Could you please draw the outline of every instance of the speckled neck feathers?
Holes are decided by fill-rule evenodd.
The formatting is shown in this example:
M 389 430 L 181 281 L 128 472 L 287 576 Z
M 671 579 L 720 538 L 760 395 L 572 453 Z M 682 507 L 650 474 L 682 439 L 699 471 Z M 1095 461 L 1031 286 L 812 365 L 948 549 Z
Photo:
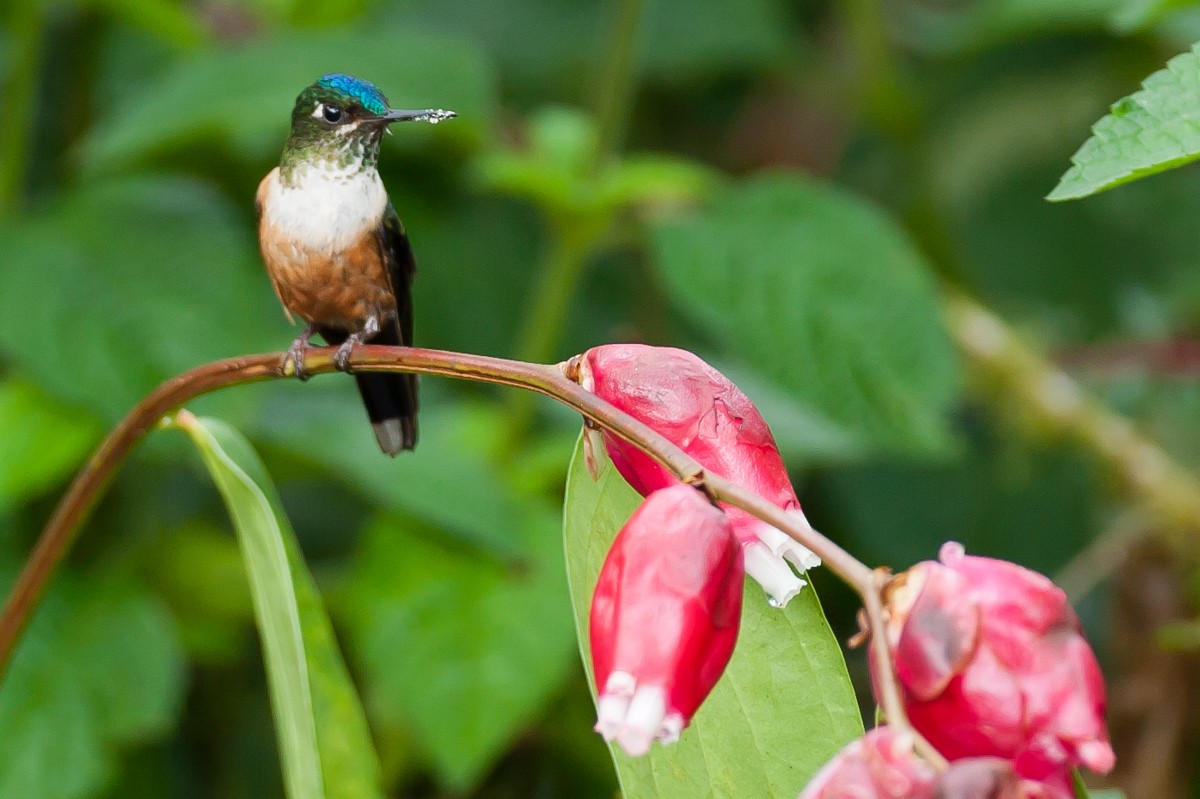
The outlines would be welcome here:
M 315 133 L 305 128 L 293 129 L 281 156 L 280 167 L 281 178 L 286 186 L 294 187 L 304 180 L 304 174 L 311 170 L 330 173 L 336 175 L 347 175 L 376 170 L 383 129 L 361 126 L 345 134 Z

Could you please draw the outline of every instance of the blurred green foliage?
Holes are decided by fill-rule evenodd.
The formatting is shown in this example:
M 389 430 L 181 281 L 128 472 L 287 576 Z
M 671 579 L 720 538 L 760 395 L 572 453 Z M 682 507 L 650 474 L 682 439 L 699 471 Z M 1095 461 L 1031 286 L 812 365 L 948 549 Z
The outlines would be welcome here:
M 385 142 L 380 170 L 417 249 L 416 334 L 421 345 L 558 361 L 602 341 L 637 340 L 689 347 L 737 377 L 776 428 L 810 519 L 864 559 L 903 568 L 949 539 L 1053 573 L 1105 530 L 1123 508 L 1082 454 L 979 403 L 940 323 L 939 284 L 971 291 L 1069 364 L 1107 341 L 1133 345 L 1196 334 L 1200 313 L 1195 226 L 1200 184 L 1187 168 L 1073 205 L 1043 202 L 1097 118 L 1200 36 L 1200 10 L 1190 3 L 1137 0 L 852 0 L 643 0 L 627 29 L 616 5 L 595 1 L 335 0 L 11 0 L 0 7 L 0 589 L 9 584 L 59 492 L 106 428 L 161 379 L 213 358 L 282 348 L 293 337 L 261 268 L 254 239 L 253 191 L 278 156 L 295 93 L 325 71 L 351 71 L 376 82 L 397 105 L 455 108 L 460 118 L 436 128 L 403 128 Z M 377 454 L 350 381 L 336 377 L 226 391 L 194 406 L 237 425 L 264 456 L 362 698 L 388 796 L 611 797 L 617 785 L 606 748 L 594 734 L 562 562 L 558 516 L 578 419 L 489 388 L 425 379 L 420 449 L 393 462 Z M 283 788 L 249 592 L 222 502 L 180 436 L 155 436 L 118 477 L 29 630 L 0 696 L 0 799 L 282 796 Z M 1187 465 L 1200 464 L 1200 394 L 1192 382 L 1145 367 L 1103 368 L 1079 374 Z M 842 639 L 853 629 L 853 598 L 818 572 L 832 626 Z M 1112 616 L 1103 596 L 1084 610 L 1103 654 Z M 611 63 L 632 36 L 632 64 Z

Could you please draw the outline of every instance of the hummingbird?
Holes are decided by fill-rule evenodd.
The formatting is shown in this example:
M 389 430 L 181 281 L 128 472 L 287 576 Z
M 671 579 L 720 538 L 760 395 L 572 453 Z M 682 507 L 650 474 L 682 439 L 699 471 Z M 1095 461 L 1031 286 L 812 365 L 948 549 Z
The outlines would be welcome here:
M 298 316 L 307 326 L 288 348 L 281 365 L 291 362 L 298 378 L 308 379 L 302 362 L 315 333 L 329 345 L 338 347 L 333 358 L 338 369 L 349 372 L 349 356 L 362 342 L 409 346 L 413 344 L 412 282 L 417 268 L 409 239 L 377 171 L 382 137 L 392 123 L 410 121 L 438 122 L 456 116 L 453 111 L 392 109 L 383 93 L 370 82 L 345 74 L 326 74 L 298 94 L 292 114 L 290 132 L 278 165 L 260 182 L 256 197 L 260 249 L 266 268 L 289 322 Z M 414 448 L 417 438 L 418 380 L 413 374 L 361 373 L 355 378 L 381 451 L 389 455 Z

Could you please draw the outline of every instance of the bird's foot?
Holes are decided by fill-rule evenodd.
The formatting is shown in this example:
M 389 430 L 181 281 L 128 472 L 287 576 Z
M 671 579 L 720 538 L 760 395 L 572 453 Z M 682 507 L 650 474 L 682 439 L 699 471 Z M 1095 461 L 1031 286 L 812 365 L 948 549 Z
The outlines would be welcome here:
M 316 331 L 316 326 L 310 323 L 303 332 L 295 338 L 289 348 L 285 353 L 280 362 L 280 372 L 286 375 L 289 362 L 291 363 L 294 375 L 303 383 L 312 377 L 305 366 L 305 356 L 311 345 L 310 340 Z
M 363 333 L 352 333 L 338 348 L 333 357 L 333 361 L 338 370 L 351 374 L 352 370 L 349 360 L 354 350 L 363 343 Z
M 339 347 L 333 357 L 334 364 L 340 370 L 348 373 L 352 372 L 349 360 L 355 349 L 378 334 L 380 328 L 378 319 L 374 316 L 369 316 L 366 321 L 362 330 L 351 334 Z

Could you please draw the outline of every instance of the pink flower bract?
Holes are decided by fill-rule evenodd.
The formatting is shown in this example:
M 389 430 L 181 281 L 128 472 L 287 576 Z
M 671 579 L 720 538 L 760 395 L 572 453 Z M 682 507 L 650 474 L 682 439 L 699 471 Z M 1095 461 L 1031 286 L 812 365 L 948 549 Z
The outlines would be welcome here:
M 689 351 L 636 344 L 612 344 L 589 349 L 580 360 L 580 382 L 583 387 L 657 431 L 710 471 L 803 518 L 800 505 L 770 429 L 752 402 L 733 382 Z M 733 532 L 745 548 L 746 569 L 771 594 L 776 604 L 783 605 L 805 585 L 784 562 L 784 557 L 803 571 L 821 564 L 819 558 L 784 534 L 740 509 L 726 506 Z M 657 489 L 679 484 L 676 478 L 641 450 L 610 434 L 602 433 L 604 446 L 614 465 L 630 485 L 645 497 Z
M 943 545 L 939 562 L 921 562 L 899 577 L 890 593 L 888 637 L 911 723 L 949 760 L 987 755 L 1011 761 L 1031 794 L 1040 785 L 1052 799 L 1071 799 L 1070 771 L 1079 764 L 1104 774 L 1115 764 L 1104 719 L 1105 692 L 1102 674 L 1064 593 L 1046 577 L 1007 561 L 965 555 L 960 544 Z
M 850 743 L 820 770 L 801 794 L 799 799 L 933 799 L 936 774 L 933 768 L 915 756 L 911 735 L 904 735 L 884 725 L 868 732 L 863 737 Z
M 744 579 L 741 552 L 724 513 L 690 486 L 680 484 L 651 493 L 618 534 L 602 567 L 592 601 L 589 628 L 593 668 L 598 694 L 598 731 L 608 740 L 616 740 L 631 755 L 645 754 L 654 739 L 667 743 L 676 740 L 720 677 L 732 653 L 739 629 Z

